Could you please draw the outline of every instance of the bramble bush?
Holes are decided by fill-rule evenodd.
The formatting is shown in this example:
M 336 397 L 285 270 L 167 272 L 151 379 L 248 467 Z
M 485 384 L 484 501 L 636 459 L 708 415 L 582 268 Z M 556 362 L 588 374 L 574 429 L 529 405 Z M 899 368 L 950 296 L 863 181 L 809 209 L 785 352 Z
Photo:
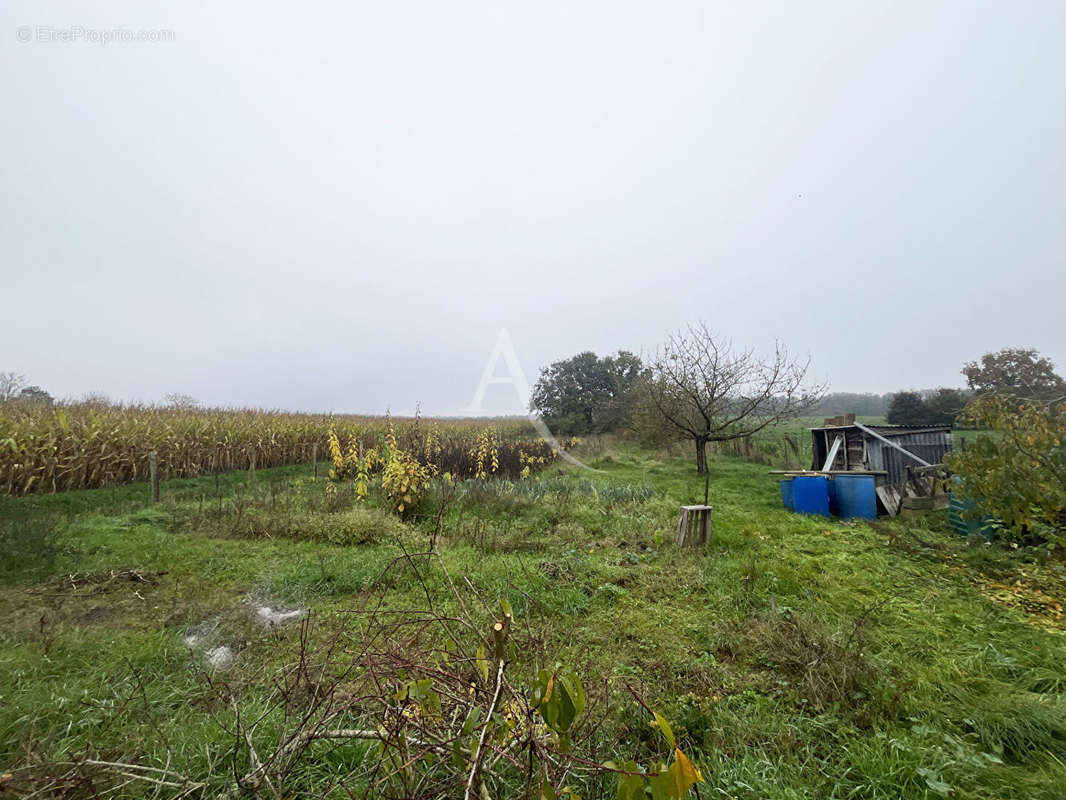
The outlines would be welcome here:
M 986 431 L 979 434 L 969 447 L 949 453 L 945 461 L 964 482 L 964 494 L 976 503 L 978 512 L 1001 520 L 1005 528 L 1004 535 L 1018 542 L 1030 542 L 1035 539 L 1062 544 L 1066 526 L 1066 437 L 1066 402 L 1052 408 L 1033 402 L 1019 404 L 999 395 L 983 395 L 970 402 L 963 414 L 964 421 Z

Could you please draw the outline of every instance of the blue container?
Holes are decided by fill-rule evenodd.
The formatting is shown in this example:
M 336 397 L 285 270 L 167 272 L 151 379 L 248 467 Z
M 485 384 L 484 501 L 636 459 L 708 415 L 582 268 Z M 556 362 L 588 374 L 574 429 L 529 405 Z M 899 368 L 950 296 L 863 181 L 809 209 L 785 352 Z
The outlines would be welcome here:
M 837 486 L 834 478 L 829 477 L 827 481 L 827 488 L 828 494 L 830 515 L 839 516 L 839 508 L 837 496 Z
M 957 487 L 951 491 L 949 505 L 949 523 L 952 529 L 963 535 L 980 534 L 989 539 L 995 538 L 997 529 L 1001 528 L 1001 523 L 990 517 L 978 514 L 976 502 L 960 493 L 962 486 L 961 479 L 956 476 L 955 480 Z
M 787 478 L 780 481 L 780 488 L 782 501 L 785 508 L 789 510 L 793 510 L 793 478 Z
M 981 520 L 975 518 L 976 502 L 960 495 L 953 491 L 950 496 L 949 509 L 949 524 L 958 534 L 967 535 L 981 532 Z
M 829 516 L 828 482 L 825 476 L 796 476 L 793 481 L 793 510 L 799 513 Z
M 867 475 L 839 475 L 835 477 L 838 514 L 841 518 L 877 519 L 877 506 L 874 477 Z

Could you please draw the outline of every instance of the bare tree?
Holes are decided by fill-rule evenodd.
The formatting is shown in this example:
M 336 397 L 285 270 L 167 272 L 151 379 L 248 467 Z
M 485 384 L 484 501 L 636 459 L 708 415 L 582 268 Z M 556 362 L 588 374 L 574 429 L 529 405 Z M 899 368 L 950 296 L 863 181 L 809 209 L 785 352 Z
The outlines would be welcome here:
M 178 409 L 187 410 L 198 408 L 200 404 L 198 400 L 190 395 L 176 392 L 164 394 L 162 400 L 164 405 Z
M 652 378 L 645 384 L 642 406 L 647 418 L 662 425 L 673 437 L 692 441 L 695 446 L 698 473 L 707 472 L 706 449 L 708 442 L 732 440 L 749 436 L 786 418 L 797 416 L 810 409 L 825 394 L 825 385 L 810 385 L 805 382 L 809 362 L 793 359 L 784 345 L 778 342 L 772 358 L 759 357 L 753 350 L 735 351 L 730 340 L 716 338 L 702 322 L 671 336 L 659 348 L 651 364 Z
M 25 377 L 13 372 L 0 372 L 0 403 L 7 402 L 15 398 L 25 385 Z
M 111 398 L 103 392 L 87 392 L 76 402 L 86 405 L 104 407 L 113 405 Z

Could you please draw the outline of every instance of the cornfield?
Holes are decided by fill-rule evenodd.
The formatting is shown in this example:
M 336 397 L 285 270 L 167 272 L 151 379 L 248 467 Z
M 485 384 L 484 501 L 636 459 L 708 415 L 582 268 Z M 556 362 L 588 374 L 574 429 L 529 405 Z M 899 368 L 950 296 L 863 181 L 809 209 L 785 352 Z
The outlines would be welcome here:
M 22 495 L 113 486 L 148 478 L 149 452 L 155 452 L 161 479 L 182 478 L 251 467 L 266 468 L 329 459 L 328 432 L 332 424 L 348 440 L 376 447 L 386 432 L 387 418 L 306 414 L 256 410 L 196 409 L 132 405 L 71 404 L 49 405 L 0 404 L 0 493 Z M 393 419 L 397 438 L 405 449 L 459 477 L 475 477 L 485 469 L 477 444 L 488 439 L 494 442 L 497 464 L 494 477 L 517 478 L 532 459 L 540 465 L 556 459 L 551 446 L 535 437 L 531 423 L 519 419 L 497 420 L 474 419 L 430 420 L 417 418 Z

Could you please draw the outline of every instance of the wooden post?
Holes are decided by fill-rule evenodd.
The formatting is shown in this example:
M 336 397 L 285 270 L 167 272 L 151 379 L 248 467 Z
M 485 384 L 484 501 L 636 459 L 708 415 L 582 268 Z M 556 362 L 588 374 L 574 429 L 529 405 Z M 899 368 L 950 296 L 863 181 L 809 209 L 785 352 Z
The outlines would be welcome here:
M 160 496 L 159 478 L 157 460 L 157 454 L 154 450 L 149 452 L 148 457 L 151 488 L 151 500 L 153 504 L 159 502 Z
M 249 480 L 250 482 L 254 482 L 256 477 L 256 448 L 254 444 L 249 447 L 250 453 Z
M 312 443 L 312 458 L 314 466 L 314 479 L 317 480 L 318 478 L 317 448 L 317 442 Z

